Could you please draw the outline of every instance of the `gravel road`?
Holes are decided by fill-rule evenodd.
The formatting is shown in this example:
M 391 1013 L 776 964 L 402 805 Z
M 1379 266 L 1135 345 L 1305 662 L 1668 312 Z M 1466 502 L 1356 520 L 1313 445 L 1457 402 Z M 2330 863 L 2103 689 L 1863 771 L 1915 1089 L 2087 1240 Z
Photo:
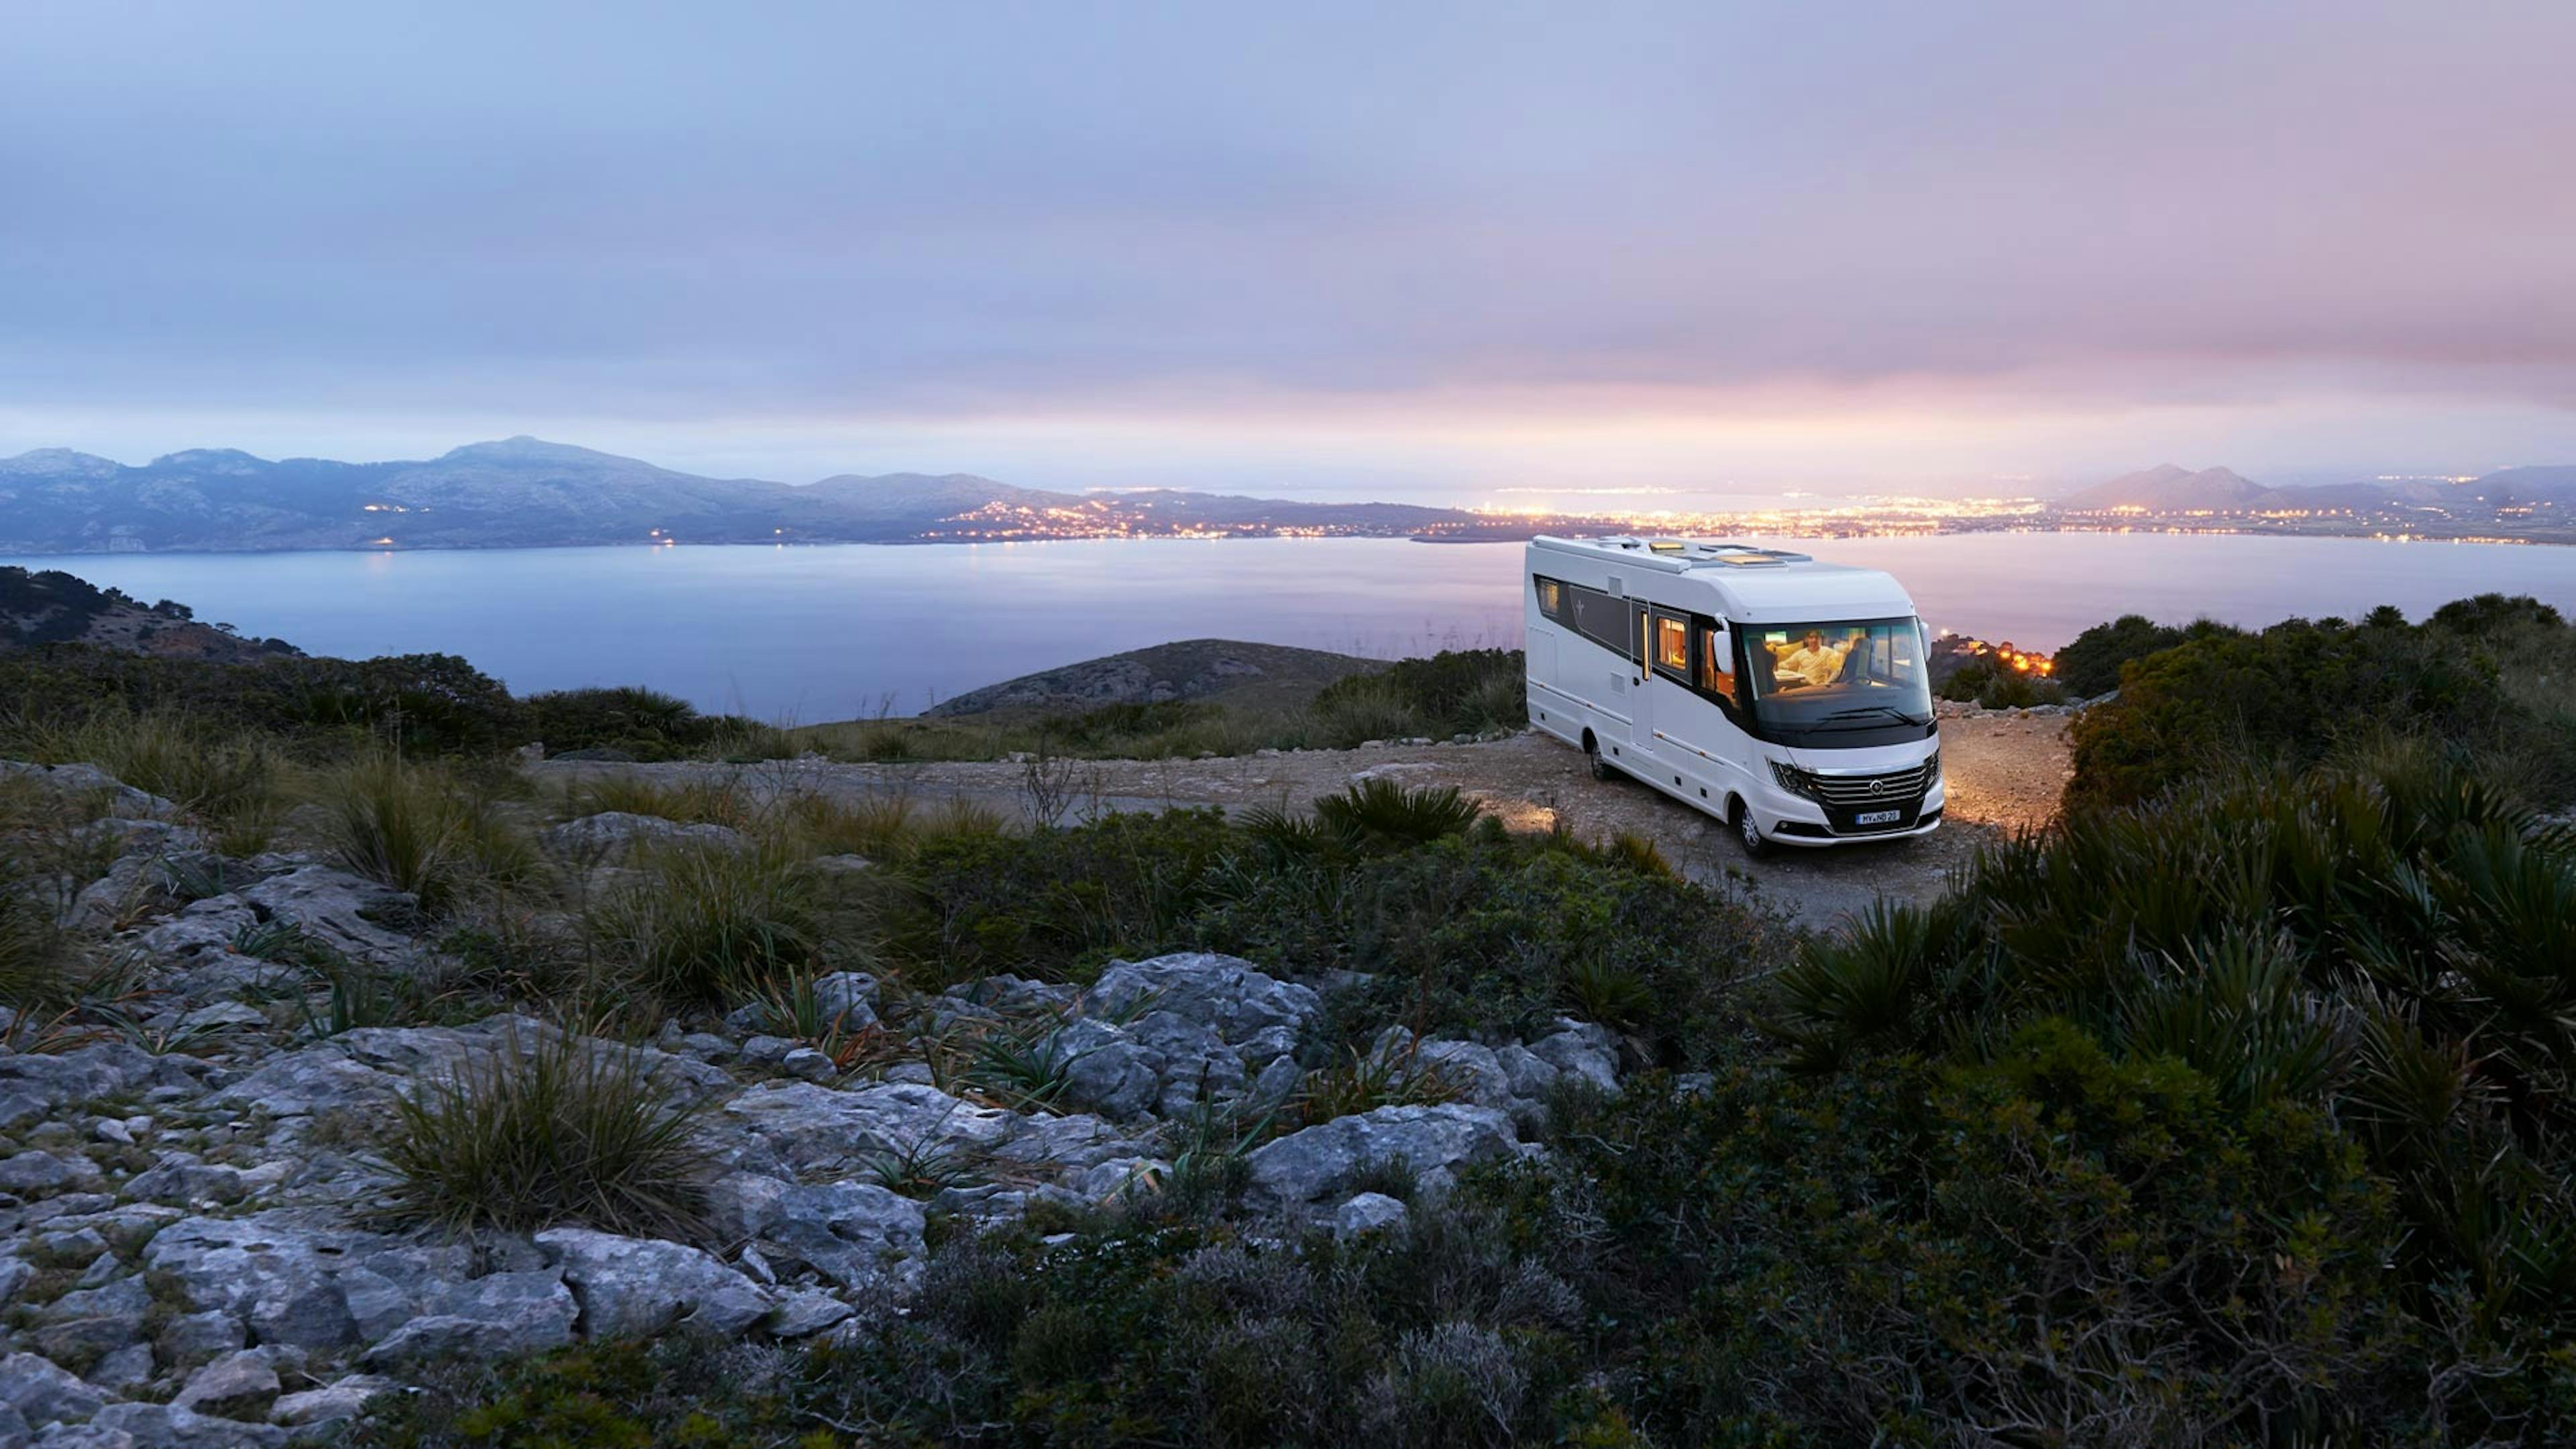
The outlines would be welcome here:
M 1454 785 L 1516 829 L 1546 829 L 1561 821 L 1588 838 L 1626 830 L 1653 840 L 1691 879 L 1768 904 L 1811 927 L 1825 928 L 1883 896 L 1928 899 L 1979 844 L 2050 821 L 2070 768 L 2063 716 L 1979 713 L 1945 718 L 1941 727 L 1948 797 L 1943 828 L 1927 838 L 1817 850 L 1778 849 L 1761 861 L 1748 860 L 1720 822 L 1631 781 L 1592 781 L 1578 751 L 1535 733 L 1479 744 L 1298 752 L 1198 760 L 1079 762 L 1065 766 L 1076 801 L 1071 814 L 1177 805 L 1294 806 L 1373 774 L 1415 785 Z M 1025 815 L 1031 810 L 1024 766 L 1002 763 L 843 764 L 809 760 L 744 766 L 686 763 L 631 765 L 552 761 L 530 767 L 539 781 L 570 781 L 614 772 L 663 778 L 736 773 L 754 790 L 796 789 L 846 795 L 904 791 L 921 800 L 960 796 Z

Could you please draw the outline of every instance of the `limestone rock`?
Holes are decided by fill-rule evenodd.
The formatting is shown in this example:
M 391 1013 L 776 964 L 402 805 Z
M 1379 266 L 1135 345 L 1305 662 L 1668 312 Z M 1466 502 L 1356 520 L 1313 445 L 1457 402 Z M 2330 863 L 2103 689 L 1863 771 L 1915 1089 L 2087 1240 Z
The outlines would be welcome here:
M 1529 1045 L 1531 1053 L 1565 1073 L 1569 1073 L 1607 1095 L 1618 1092 L 1617 1039 L 1606 1027 L 1559 1017 L 1556 1032 Z
M 1086 1014 L 1114 1018 L 1135 1014 L 1139 1009 L 1171 1013 L 1209 1028 L 1230 1045 L 1247 1041 L 1268 1027 L 1284 1027 L 1301 1033 L 1320 1014 L 1320 1002 L 1313 989 L 1273 978 L 1245 960 L 1212 953 L 1179 953 L 1137 962 L 1113 962 L 1083 998 Z
M 922 1257 L 925 1216 L 922 1206 L 881 1186 L 848 1181 L 808 1186 L 750 1173 L 732 1173 L 718 1179 L 709 1189 L 710 1214 L 716 1230 L 729 1240 L 759 1245 L 769 1256 L 798 1260 L 831 1281 L 849 1288 L 913 1273 Z
M 207 1415 L 236 1420 L 265 1420 L 281 1389 L 279 1377 L 265 1355 L 250 1351 L 237 1351 L 214 1360 L 192 1374 L 173 1402 L 175 1406 Z
M 1327 1200 L 1373 1165 L 1399 1160 L 1412 1169 L 1426 1194 L 1446 1192 L 1458 1169 L 1512 1155 L 1518 1146 L 1511 1118 L 1497 1110 L 1461 1102 L 1426 1106 L 1391 1106 L 1338 1118 L 1265 1143 L 1248 1155 L 1249 1195 L 1258 1204 L 1295 1209 Z
M 314 865 L 265 879 L 234 894 L 264 921 L 289 923 L 349 958 L 387 966 L 405 963 L 418 952 L 413 940 L 379 922 L 409 918 L 418 911 L 415 897 L 333 867 Z
M 579 1303 L 581 1329 L 592 1338 L 645 1336 L 678 1325 L 726 1336 L 737 1334 L 769 1315 L 771 1298 L 739 1273 L 698 1249 L 674 1242 L 616 1236 L 583 1228 L 556 1228 L 537 1233 L 534 1240 L 560 1270 Z
M 278 1449 L 286 1443 L 286 1431 L 268 1424 L 252 1424 L 204 1414 L 176 1405 L 130 1402 L 107 1405 L 90 1421 L 91 1435 L 124 1435 L 135 1449 Z
M 124 784 L 95 764 L 84 763 L 49 766 L 0 759 L 0 779 L 26 780 L 58 794 L 74 796 L 97 794 L 109 802 L 114 816 L 126 818 L 174 818 L 180 810 L 173 802 Z
M 737 830 L 711 823 L 684 823 L 632 812 L 610 811 L 572 820 L 547 830 L 541 838 L 546 849 L 559 856 L 596 861 L 620 861 L 639 848 L 648 849 L 675 845 L 730 850 L 742 849 L 748 842 Z
M 102 1180 L 101 1170 L 86 1157 L 73 1154 L 59 1155 L 39 1149 L 30 1149 L 0 1160 L 0 1190 L 15 1194 L 47 1193 L 94 1185 Z
M 100 1391 L 37 1353 L 14 1352 L 0 1359 L 0 1403 L 7 1403 L 31 1425 L 40 1427 L 50 1422 L 75 1422 L 89 1418 L 107 1401 Z
M 400 1386 L 389 1378 L 362 1374 L 346 1376 L 324 1387 L 281 1396 L 270 1409 L 273 1422 L 293 1428 L 320 1426 L 355 1418 L 375 1398 L 398 1391 Z
M 379 1366 L 455 1358 L 489 1361 L 520 1356 L 562 1346 L 572 1341 L 579 1304 L 556 1271 L 543 1272 L 506 1272 L 491 1274 L 431 1296 L 431 1311 L 406 1323 L 364 1353 L 366 1363 Z
M 1333 1232 L 1336 1237 L 1349 1238 L 1400 1228 L 1408 1221 L 1409 1210 L 1403 1201 L 1378 1192 L 1363 1192 L 1350 1198 L 1336 1210 L 1333 1221 Z

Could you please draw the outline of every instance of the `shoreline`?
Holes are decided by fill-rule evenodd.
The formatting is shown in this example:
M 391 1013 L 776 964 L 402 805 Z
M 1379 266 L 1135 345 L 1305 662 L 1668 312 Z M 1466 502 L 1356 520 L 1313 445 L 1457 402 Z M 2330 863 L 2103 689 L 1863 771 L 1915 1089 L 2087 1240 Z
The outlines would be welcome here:
M 755 539 L 669 542 L 620 540 L 541 543 L 466 543 L 257 547 L 181 547 L 150 549 L 22 549 L 0 546 L 0 561 L 102 558 L 261 557 L 304 554 L 521 553 L 583 549 L 639 549 L 767 548 L 777 550 L 850 547 L 908 548 L 1026 546 L 1068 543 L 1224 543 L 1268 540 L 1325 542 L 1378 541 L 1439 545 L 1524 543 L 1539 530 L 1473 534 L 1256 532 L 1215 535 L 1178 533 L 1152 535 L 1088 534 L 1040 538 Z M 1623 532 L 1697 537 L 1735 534 L 1747 537 L 1840 540 L 1880 540 L 2012 534 L 2086 534 L 2333 539 L 2406 545 L 2427 543 L 2535 547 L 2576 547 L 2576 530 L 2559 536 L 2218 526 L 2142 521 L 2115 524 L 2078 521 L 2020 521 L 2007 525 L 1898 528 L 1821 524 L 1808 528 L 1657 528 L 1654 520 L 1600 522 Z M 1601 529 L 1587 527 L 1573 531 L 1589 534 Z

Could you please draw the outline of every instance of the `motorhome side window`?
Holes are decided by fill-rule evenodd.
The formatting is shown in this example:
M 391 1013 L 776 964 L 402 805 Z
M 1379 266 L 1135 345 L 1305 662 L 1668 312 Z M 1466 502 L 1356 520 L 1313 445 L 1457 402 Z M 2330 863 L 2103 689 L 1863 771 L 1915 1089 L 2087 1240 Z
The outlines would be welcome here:
M 1657 611 L 1652 616 L 1651 634 L 1652 658 L 1657 669 L 1685 683 L 1690 679 L 1690 627 L 1687 620 Z
M 1630 602 L 1580 585 L 1566 585 L 1572 604 L 1574 626 L 1581 635 L 1627 658 L 1634 646 L 1631 622 L 1632 612 Z
M 1560 581 L 1542 576 L 1533 575 L 1539 607 L 1544 616 L 1561 624 L 1569 622 L 1565 596 L 1565 586 Z

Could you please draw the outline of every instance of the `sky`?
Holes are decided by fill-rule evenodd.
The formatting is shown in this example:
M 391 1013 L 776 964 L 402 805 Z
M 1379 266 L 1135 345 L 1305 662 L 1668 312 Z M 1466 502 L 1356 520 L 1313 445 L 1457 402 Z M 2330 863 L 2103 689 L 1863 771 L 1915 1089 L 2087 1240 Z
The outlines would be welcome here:
M 810 5 L 141 5 L 92 0 L 12 6 L 0 59 L 0 454 L 59 444 L 134 461 L 189 446 L 352 458 L 424 456 L 473 439 L 529 432 L 705 472 L 804 480 L 834 472 L 969 471 L 1040 486 L 1186 485 L 1337 497 L 1477 498 L 1653 488 L 2043 491 L 2169 460 L 2287 482 L 2576 461 L 2576 116 L 2566 97 L 2576 4 L 2531 3 L 1797 4 Z

